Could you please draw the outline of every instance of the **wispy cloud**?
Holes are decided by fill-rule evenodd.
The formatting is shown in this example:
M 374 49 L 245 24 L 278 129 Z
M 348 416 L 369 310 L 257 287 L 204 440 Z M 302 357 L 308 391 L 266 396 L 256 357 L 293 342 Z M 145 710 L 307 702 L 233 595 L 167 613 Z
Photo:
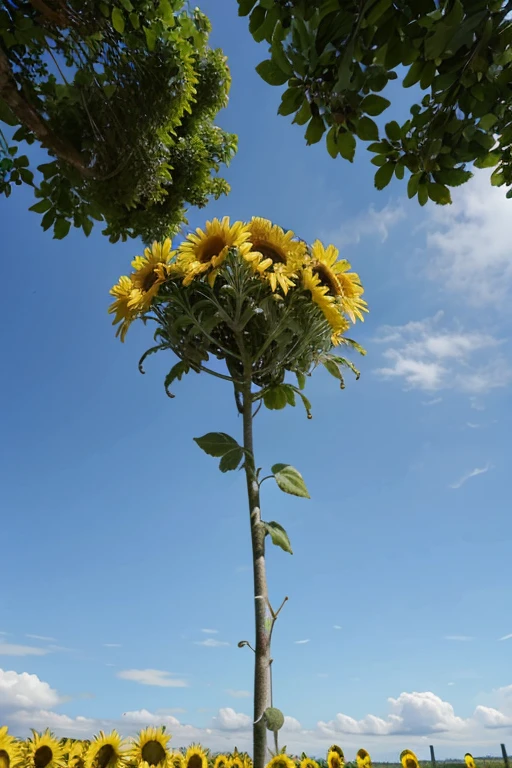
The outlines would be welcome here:
M 459 642 L 469 642 L 473 640 L 474 638 L 470 636 L 460 635 L 447 635 L 449 636 L 445 636 L 445 640 Z
M 104 642 L 103 647 L 108 648 L 120 648 L 122 647 L 121 644 L 115 643 L 105 643 Z
M 447 685 L 450 686 L 450 687 L 455 685 L 455 683 L 453 682 L 448 682 Z
M 205 628 L 200 630 L 202 631 L 200 632 L 207 634 L 218 634 L 219 631 L 217 629 L 213 629 Z
M 226 692 L 229 695 L 235 698 L 247 698 L 251 697 L 251 695 L 250 691 L 242 690 L 227 689 Z
M 385 242 L 389 235 L 389 231 L 407 216 L 402 202 L 390 203 L 377 211 L 372 204 L 367 211 L 357 217 L 347 220 L 338 228 L 325 233 L 324 239 L 334 243 L 339 248 L 358 243 L 364 238 L 371 237 L 377 237 L 381 242 Z
M 465 474 L 458 480 L 454 483 L 448 486 L 453 489 L 458 489 L 464 485 L 468 480 L 472 478 L 488 472 L 490 468 L 490 462 L 485 467 L 481 468 L 476 468 L 470 471 Z
M 30 639 L 51 643 L 55 643 L 57 642 L 55 638 L 46 636 L 43 636 L 35 634 L 27 634 L 24 636 Z
M 433 317 L 417 321 L 412 321 L 400 326 L 381 326 L 374 342 L 386 346 L 382 354 L 386 364 L 374 371 L 381 378 L 401 381 L 407 389 L 417 389 L 433 393 L 447 388 L 473 395 L 483 395 L 496 388 L 508 386 L 512 381 L 512 369 L 500 350 L 504 341 L 489 334 L 472 330 L 467 332 L 461 327 L 446 327 L 443 323 L 444 314 L 441 310 Z M 438 400 L 437 396 L 423 404 L 433 405 Z
M 11 644 L 0 642 L 0 656 L 42 656 L 50 653 L 49 649 L 15 644 Z
M 182 679 L 176 678 L 172 673 L 165 671 L 153 669 L 146 669 L 142 670 L 134 669 L 129 670 L 123 670 L 117 673 L 118 678 L 134 682 L 143 685 L 159 687 L 188 687 L 188 682 Z
M 341 630 L 342 628 L 342 626 L 338 625 L 333 625 L 333 628 L 336 630 Z
M 442 402 L 442 398 L 441 397 L 437 397 L 431 399 L 427 401 L 422 401 L 422 405 L 428 407 L 437 405 Z
M 480 427 L 482 425 L 467 421 L 469 422 L 466 423 L 467 427 L 468 427 L 472 429 L 476 429 Z
M 508 634 L 500 638 L 499 637 L 499 641 L 506 641 L 512 639 L 512 633 L 510 634 Z
M 206 647 L 220 647 L 229 646 L 230 642 L 218 640 L 213 638 L 208 638 L 201 641 L 195 641 L 195 644 Z
M 302 640 L 297 640 L 293 642 L 296 644 L 306 644 L 310 642 L 310 639 L 300 639 Z

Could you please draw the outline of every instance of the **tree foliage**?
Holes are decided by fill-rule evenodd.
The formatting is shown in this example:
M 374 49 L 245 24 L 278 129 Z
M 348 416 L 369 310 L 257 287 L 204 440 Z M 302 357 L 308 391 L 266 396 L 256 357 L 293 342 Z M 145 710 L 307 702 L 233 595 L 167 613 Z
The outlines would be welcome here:
M 219 110 L 226 105 L 230 79 L 223 51 L 208 48 L 210 20 L 198 10 L 183 10 L 183 0 L 5 0 L 0 6 L 0 127 L 12 126 L 0 135 L 0 193 L 10 196 L 13 185 L 32 185 L 37 202 L 30 208 L 41 215 L 44 230 L 53 227 L 54 237 L 63 238 L 73 224 L 89 234 L 95 220 L 106 222 L 104 232 L 113 241 L 140 236 L 146 241 L 174 234 L 185 220 L 186 205 L 203 207 L 211 196 L 216 198 L 230 190 L 226 181 L 216 175 L 221 165 L 229 162 L 236 149 L 236 137 L 221 130 L 213 122 Z M 30 144 L 38 141 L 51 157 L 38 168 L 42 177 L 31 169 L 28 157 L 19 151 L 21 141 Z
M 369 144 L 373 164 L 378 167 L 374 182 L 378 190 L 388 185 L 394 175 L 402 180 L 408 170 L 408 196 L 417 196 L 422 206 L 430 199 L 439 204 L 451 203 L 450 187 L 461 185 L 472 176 L 467 164 L 480 168 L 494 167 L 491 184 L 512 186 L 512 22 L 510 17 L 512 2 L 500 0 L 276 0 L 238 0 L 240 15 L 249 15 L 249 28 L 256 42 L 268 41 L 270 58 L 258 64 L 257 71 L 269 85 L 286 86 L 278 112 L 282 115 L 294 115 L 293 122 L 306 126 L 305 137 L 309 145 L 325 139 L 329 155 L 352 161 L 356 150 L 356 138 Z M 378 93 L 400 76 L 405 89 L 413 86 L 419 101 L 410 107 L 410 117 L 401 125 L 393 120 L 385 124 L 384 134 L 373 119 L 390 107 L 390 101 Z M 512 187 L 506 195 L 512 198 Z

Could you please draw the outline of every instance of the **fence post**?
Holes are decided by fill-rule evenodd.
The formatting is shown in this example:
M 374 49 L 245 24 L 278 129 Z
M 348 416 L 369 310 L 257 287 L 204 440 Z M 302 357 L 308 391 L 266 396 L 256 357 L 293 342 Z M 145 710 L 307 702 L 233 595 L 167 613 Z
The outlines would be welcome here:
M 434 749 L 433 745 L 430 745 L 430 751 L 432 768 L 436 768 L 436 761 Z M 505 767 L 508 768 L 508 765 Z
M 505 744 L 501 743 L 501 749 L 505 768 L 509 768 L 509 760 L 506 749 Z

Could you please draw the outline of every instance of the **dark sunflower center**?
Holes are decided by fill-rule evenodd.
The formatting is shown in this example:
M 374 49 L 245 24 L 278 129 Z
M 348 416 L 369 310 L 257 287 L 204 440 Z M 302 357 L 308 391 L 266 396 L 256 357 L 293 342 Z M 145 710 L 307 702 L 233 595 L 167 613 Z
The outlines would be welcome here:
M 340 768 L 341 764 L 341 762 L 339 756 L 332 756 L 331 759 L 331 768 Z
M 204 264 L 209 262 L 214 257 L 220 254 L 226 244 L 223 238 L 219 234 L 208 238 L 202 248 L 198 258 L 198 261 Z
M 109 744 L 104 744 L 100 749 L 97 754 L 96 763 L 97 768 L 106 768 L 115 755 L 115 752 L 113 746 Z
M 328 292 L 332 295 L 335 296 L 340 294 L 340 288 L 338 282 L 332 272 L 324 265 L 320 263 L 316 263 L 312 270 L 313 274 L 317 276 L 322 284 L 328 288 Z
M 286 264 L 287 262 L 285 254 L 283 252 L 268 244 L 262 243 L 254 243 L 253 245 L 254 249 L 261 253 L 264 259 L 270 258 L 274 263 L 279 263 Z
M 190 757 L 188 761 L 187 768 L 202 768 L 202 761 L 200 756 L 195 754 Z
M 147 762 L 151 766 L 156 766 L 165 759 L 166 755 L 165 749 L 163 747 L 157 740 L 150 740 L 142 748 L 141 752 L 143 761 Z
M 142 285 L 143 291 L 147 292 L 151 289 L 158 278 L 158 276 L 154 270 L 145 276 Z
M 8 754 L 5 750 L 0 750 L 0 768 L 10 768 L 10 758 Z
M 53 753 L 50 747 L 45 745 L 46 746 L 42 746 L 35 751 L 34 758 L 34 763 L 36 768 L 46 768 L 51 762 L 53 757 Z

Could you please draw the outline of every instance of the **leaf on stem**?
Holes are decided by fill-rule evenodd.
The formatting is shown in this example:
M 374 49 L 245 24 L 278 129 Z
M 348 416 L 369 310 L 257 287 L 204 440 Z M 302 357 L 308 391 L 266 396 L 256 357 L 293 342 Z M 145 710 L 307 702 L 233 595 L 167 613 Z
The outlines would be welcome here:
M 273 544 L 282 548 L 286 552 L 293 554 L 288 535 L 284 528 L 273 520 L 272 522 L 262 522 L 266 532 L 271 537 Z
M 193 439 L 201 449 L 211 456 L 222 458 L 219 465 L 220 471 L 225 472 L 237 469 L 244 454 L 244 450 L 237 442 L 234 438 L 225 433 L 219 432 L 205 434 L 203 437 Z
M 303 478 L 299 471 L 292 466 L 287 464 L 279 463 L 272 466 L 272 471 L 278 486 L 283 492 L 304 498 L 310 498 Z

